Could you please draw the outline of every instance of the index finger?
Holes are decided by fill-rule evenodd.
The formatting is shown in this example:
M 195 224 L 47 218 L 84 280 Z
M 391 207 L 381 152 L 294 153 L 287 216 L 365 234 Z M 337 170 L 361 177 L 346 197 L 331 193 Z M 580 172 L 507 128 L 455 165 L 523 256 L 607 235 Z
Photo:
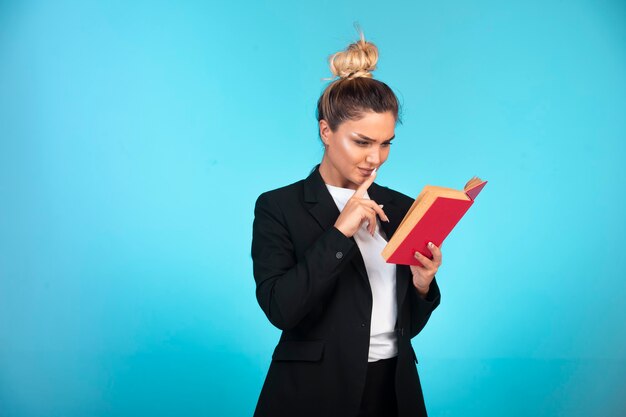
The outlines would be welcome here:
M 362 198 L 369 187 L 374 181 L 376 177 L 377 173 L 377 169 L 376 167 L 373 171 L 357 189 L 353 195 L 353 197 Z

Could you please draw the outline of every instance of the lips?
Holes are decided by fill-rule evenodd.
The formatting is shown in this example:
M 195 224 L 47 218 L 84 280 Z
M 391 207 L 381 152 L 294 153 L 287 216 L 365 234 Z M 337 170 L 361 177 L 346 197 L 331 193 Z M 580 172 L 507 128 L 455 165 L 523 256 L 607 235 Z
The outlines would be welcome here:
M 364 175 L 371 175 L 371 174 L 373 170 L 374 169 L 365 169 L 358 167 L 359 171 Z

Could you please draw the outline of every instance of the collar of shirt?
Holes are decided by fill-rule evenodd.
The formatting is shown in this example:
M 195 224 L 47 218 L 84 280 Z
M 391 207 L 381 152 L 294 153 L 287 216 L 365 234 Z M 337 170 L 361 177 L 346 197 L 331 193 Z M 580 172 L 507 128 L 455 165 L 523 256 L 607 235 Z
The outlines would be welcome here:
M 327 184 L 325 184 L 331 194 L 337 205 L 340 212 L 341 212 L 347 203 L 347 202 L 354 194 L 356 190 L 334 186 Z M 370 199 L 366 191 L 363 197 L 365 199 Z

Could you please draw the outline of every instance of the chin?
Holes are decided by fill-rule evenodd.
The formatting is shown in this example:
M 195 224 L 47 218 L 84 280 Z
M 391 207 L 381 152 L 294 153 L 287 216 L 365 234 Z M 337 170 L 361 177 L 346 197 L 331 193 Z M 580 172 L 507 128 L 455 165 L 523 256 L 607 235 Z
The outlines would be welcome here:
M 357 187 L 364 183 L 364 182 L 368 179 L 362 176 L 360 176 L 355 180 L 352 182 L 357 185 Z

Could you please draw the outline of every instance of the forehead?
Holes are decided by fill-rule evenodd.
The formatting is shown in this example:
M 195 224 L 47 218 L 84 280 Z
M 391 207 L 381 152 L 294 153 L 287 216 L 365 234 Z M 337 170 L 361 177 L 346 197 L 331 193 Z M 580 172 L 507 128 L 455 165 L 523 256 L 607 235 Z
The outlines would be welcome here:
M 394 135 L 396 121 L 391 112 L 380 113 L 366 112 L 363 117 L 357 120 L 348 120 L 341 124 L 340 129 L 345 133 L 357 133 L 373 139 L 382 141 L 387 140 Z

